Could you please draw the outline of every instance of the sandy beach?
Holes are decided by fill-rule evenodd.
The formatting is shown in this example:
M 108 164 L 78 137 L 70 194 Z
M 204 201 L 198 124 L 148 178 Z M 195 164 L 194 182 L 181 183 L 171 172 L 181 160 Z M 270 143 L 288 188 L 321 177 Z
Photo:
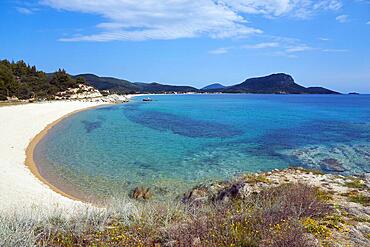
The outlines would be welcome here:
M 0 133 L 1 137 L 0 148 L 0 155 L 1 159 L 0 166 L 0 212 L 9 212 L 34 208 L 43 209 L 85 207 L 84 203 L 77 201 L 55 188 L 41 177 L 33 163 L 32 155 L 34 146 L 47 132 L 50 127 L 64 117 L 76 112 L 101 105 L 103 103 L 72 101 L 74 102 L 61 101 L 56 102 L 48 102 L 33 104 L 29 104 L 0 107 Z M 27 167 L 26 164 L 26 151 L 28 151 L 27 160 Z

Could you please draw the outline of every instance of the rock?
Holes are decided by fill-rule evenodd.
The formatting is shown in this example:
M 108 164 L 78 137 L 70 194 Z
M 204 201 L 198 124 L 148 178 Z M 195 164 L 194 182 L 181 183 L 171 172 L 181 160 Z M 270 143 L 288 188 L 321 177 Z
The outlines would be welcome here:
M 173 247 L 177 245 L 177 241 L 175 240 L 171 240 L 173 241 L 170 241 L 164 244 L 165 247 Z
M 345 168 L 343 166 L 337 159 L 330 158 L 328 159 L 321 160 L 320 164 L 320 168 L 324 171 L 329 172 L 344 172 L 345 170 Z
M 138 187 L 137 187 L 133 190 L 132 194 L 132 198 L 139 200 L 140 199 L 147 200 L 151 198 L 152 197 L 152 193 L 150 192 L 150 188 Z
M 195 188 L 188 193 L 186 193 L 182 199 L 182 202 L 185 203 L 200 203 L 205 202 L 208 200 L 209 192 L 208 188 L 204 186 L 200 186 Z
M 364 176 L 364 180 L 367 187 L 370 188 L 370 173 L 367 173 L 362 176 Z
M 199 237 L 195 238 L 193 240 L 192 246 L 200 246 L 201 245 L 201 241 Z
M 348 214 L 358 218 L 369 219 L 370 212 L 370 208 L 368 207 L 363 206 L 360 204 L 352 202 L 345 202 L 347 203 L 343 203 L 342 205 L 346 210 Z
M 243 182 L 240 183 L 232 184 L 231 187 L 226 188 L 218 193 L 218 195 L 213 199 L 216 201 L 227 201 L 234 198 L 241 197 L 245 197 L 247 193 L 247 184 Z
M 354 243 L 354 246 L 369 246 L 370 242 L 366 237 L 364 237 L 362 233 L 357 229 L 353 227 L 351 227 L 348 233 L 349 238 L 352 243 Z
M 370 234 L 370 226 L 366 225 L 365 224 L 360 222 L 356 227 L 364 236 L 368 236 L 366 235 Z

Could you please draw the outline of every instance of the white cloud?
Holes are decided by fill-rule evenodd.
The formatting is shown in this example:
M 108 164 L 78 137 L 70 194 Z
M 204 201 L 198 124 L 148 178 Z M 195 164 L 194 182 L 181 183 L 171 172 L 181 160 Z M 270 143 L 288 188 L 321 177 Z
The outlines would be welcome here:
M 304 45 L 300 45 L 292 46 L 290 47 L 285 50 L 288 53 L 293 53 L 306 51 L 314 49 L 313 48 L 307 45 L 303 44 Z
M 318 39 L 322 41 L 330 41 L 330 39 L 329 38 L 319 37 Z
M 341 16 L 337 16 L 336 19 L 339 23 L 344 23 L 348 22 L 348 17 L 350 16 L 346 15 L 339 15 Z
M 344 49 L 322 49 L 323 52 L 334 53 L 338 53 L 347 52 L 350 50 Z
M 228 5 L 238 11 L 250 14 L 261 14 L 269 16 L 279 16 L 291 14 L 293 16 L 301 18 L 306 18 L 314 14 L 314 12 L 322 10 L 339 10 L 342 6 L 341 0 L 323 0 L 319 1 L 311 0 L 230 0 L 224 1 Z
M 34 11 L 31 9 L 23 7 L 16 7 L 16 10 L 20 13 L 26 15 L 32 14 Z
M 287 37 L 272 36 L 271 38 L 274 42 L 279 44 L 279 46 L 281 49 L 280 53 L 289 54 L 307 51 L 314 50 L 312 47 L 302 42 L 301 40 L 293 38 Z
M 243 46 L 243 48 L 252 49 L 259 49 L 270 48 L 274 48 L 279 46 L 279 43 L 275 42 L 262 42 L 264 43 L 259 43 L 251 45 L 247 45 Z
M 365 24 L 370 25 L 370 21 L 369 21 Z
M 319 2 L 312 0 L 195 0 L 143 0 L 139 1 L 129 0 L 40 0 L 41 4 L 60 10 L 79 12 L 96 15 L 104 18 L 104 22 L 98 24 L 96 33 L 78 36 L 63 38 L 62 41 L 96 41 L 161 39 L 163 40 L 204 36 L 215 38 L 244 37 L 250 35 L 262 33 L 261 29 L 251 26 L 246 19 L 247 15 L 262 15 L 270 17 L 289 16 L 304 18 L 322 10 L 336 10 L 341 8 L 341 0 L 323 0 Z
M 230 48 L 220 47 L 222 48 L 218 48 L 214 50 L 209 51 L 209 53 L 215 55 L 219 55 L 229 53 L 227 52 L 231 49 Z
M 318 50 L 312 47 L 298 39 L 287 37 L 274 36 L 264 35 L 259 36 L 267 41 L 254 44 L 250 44 L 242 46 L 241 48 L 246 49 L 254 49 L 256 50 L 269 49 L 269 54 L 269 55 L 289 57 L 290 58 L 298 58 L 297 54 L 300 53 L 313 50 Z M 273 48 L 273 52 L 270 51 Z

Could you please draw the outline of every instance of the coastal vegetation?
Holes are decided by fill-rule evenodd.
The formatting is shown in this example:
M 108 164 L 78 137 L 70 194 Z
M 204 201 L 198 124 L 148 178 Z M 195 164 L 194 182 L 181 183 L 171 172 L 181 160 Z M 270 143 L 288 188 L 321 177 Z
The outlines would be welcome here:
M 67 216 L 63 211 L 44 212 L 38 211 L 32 214 L 20 215 L 0 215 L 0 245 L 7 246 L 144 246 L 283 246 L 363 246 L 369 241 L 368 234 L 369 215 L 365 214 L 366 209 L 362 202 L 346 203 L 346 196 L 340 194 L 339 191 L 348 190 L 349 194 L 354 189 L 346 187 L 346 177 L 340 178 L 334 175 L 314 174 L 310 171 L 290 168 L 286 170 L 243 176 L 232 181 L 218 182 L 197 187 L 185 194 L 178 202 L 155 201 L 142 197 L 137 200 L 128 199 L 109 201 L 105 209 L 93 209 Z M 367 185 L 360 193 L 367 193 L 368 189 Z
M 11 62 L 7 60 L 0 60 L 0 100 L 5 100 L 13 98 L 22 99 L 52 99 L 59 92 L 63 92 L 70 88 L 77 88 L 79 84 L 84 84 L 86 80 L 81 77 L 74 78 L 67 74 L 65 70 L 61 69 L 50 75 L 49 75 L 44 72 L 39 70 L 34 66 L 30 66 L 21 60 L 17 62 Z

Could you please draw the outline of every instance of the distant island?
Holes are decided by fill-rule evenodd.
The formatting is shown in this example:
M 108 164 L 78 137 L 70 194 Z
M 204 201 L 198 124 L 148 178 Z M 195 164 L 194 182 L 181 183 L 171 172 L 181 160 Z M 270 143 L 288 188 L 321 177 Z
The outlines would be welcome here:
M 23 100 L 36 99 L 54 99 L 59 95 L 67 95 L 73 92 L 83 93 L 85 91 L 89 91 L 95 94 L 94 90 L 99 91 L 103 94 L 139 94 L 182 93 L 244 93 L 267 94 L 338 94 L 340 93 L 321 87 L 305 87 L 300 85 L 295 82 L 292 76 L 283 73 L 273 74 L 267 76 L 248 79 L 239 84 L 229 86 L 225 86 L 219 83 L 215 83 L 199 89 L 191 86 L 180 86 L 168 85 L 155 82 L 151 83 L 136 82 L 110 77 L 102 77 L 92 74 L 81 74 L 73 76 L 61 69 L 53 73 L 47 73 L 37 70 L 35 66 L 30 66 L 23 61 L 13 62 L 6 60 L 0 60 L 0 101 L 19 99 Z

